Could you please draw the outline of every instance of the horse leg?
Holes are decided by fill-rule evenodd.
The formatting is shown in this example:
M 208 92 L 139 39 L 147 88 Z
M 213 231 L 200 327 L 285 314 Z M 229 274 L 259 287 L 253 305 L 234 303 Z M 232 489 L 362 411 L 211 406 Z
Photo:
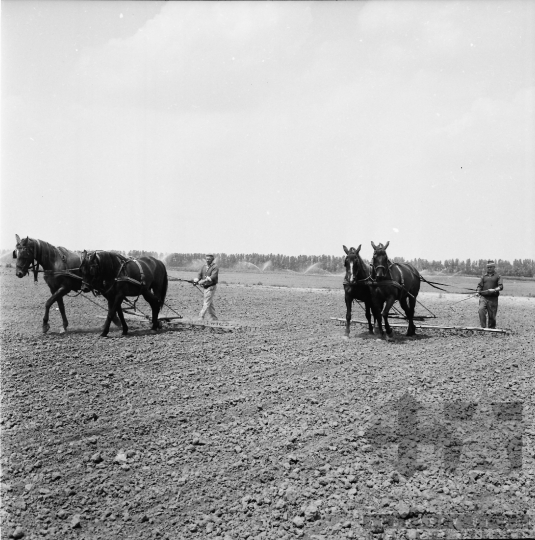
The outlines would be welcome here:
M 67 328 L 69 324 L 66 315 L 63 297 L 57 298 L 57 302 L 62 319 L 63 323 L 63 327 L 60 331 L 60 333 L 64 333 L 67 332 Z
M 350 295 L 346 293 L 345 297 L 346 309 L 346 316 L 345 337 L 349 339 L 350 331 L 350 327 L 352 308 L 352 301 L 353 301 Z
M 405 313 L 406 316 L 408 321 L 408 327 L 407 331 L 406 336 L 408 336 L 412 335 L 411 330 L 412 332 L 411 323 L 412 319 L 409 306 L 407 302 L 407 297 L 401 297 L 399 301 L 400 305 Z
M 119 295 L 111 299 L 108 300 L 108 314 L 100 337 L 105 337 L 108 335 L 111 323 L 115 315 L 123 300 L 123 298 Z
M 43 323 L 42 328 L 44 334 L 50 329 L 49 320 L 49 312 L 51 307 L 58 299 L 62 297 L 69 292 L 68 288 L 63 286 L 56 290 L 48 300 L 45 304 L 45 314 L 43 319 Z
M 378 299 L 373 299 L 371 305 L 371 309 L 375 320 L 375 324 L 381 336 L 383 335 L 382 320 L 381 312 L 382 306 L 382 302 Z
M 392 333 L 392 329 L 389 324 L 388 319 L 389 312 L 395 301 L 396 300 L 394 296 L 391 296 L 386 300 L 385 305 L 382 311 L 382 315 L 384 319 L 385 328 L 386 332 L 386 337 L 387 341 L 392 338 L 391 337 Z
M 118 325 L 118 324 L 114 322 L 118 314 L 123 331 L 122 330 L 122 335 L 127 335 L 129 329 L 125 319 L 123 311 L 121 305 L 119 305 L 118 309 L 117 307 L 117 312 L 113 320 L 114 324 Z
M 156 278 L 158 276 L 155 276 L 155 279 L 151 287 L 152 292 L 157 299 L 161 310 L 164 304 L 167 293 L 167 276 L 165 273 L 164 277 L 163 282 L 159 283 Z
M 416 302 L 416 298 L 414 297 L 410 297 L 408 303 L 409 301 L 409 305 L 408 312 L 406 312 L 409 319 L 409 325 L 408 330 L 406 335 L 408 336 L 412 336 L 416 334 L 416 328 L 414 324 L 414 317 Z
M 365 307 L 366 313 L 365 315 L 368 322 L 368 325 L 369 333 L 373 335 L 374 331 L 373 325 L 371 323 L 371 306 L 369 302 L 365 302 Z
M 149 290 L 147 289 L 142 292 L 143 297 L 150 305 L 152 309 L 152 331 L 156 332 L 161 324 L 158 318 L 160 302 L 159 299 Z

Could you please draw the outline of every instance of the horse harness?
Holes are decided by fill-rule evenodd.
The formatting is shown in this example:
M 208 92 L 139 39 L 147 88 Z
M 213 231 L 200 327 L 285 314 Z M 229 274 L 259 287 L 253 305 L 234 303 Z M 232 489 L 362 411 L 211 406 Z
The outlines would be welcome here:
M 123 262 L 119 270 L 118 275 L 115 281 L 119 282 L 120 281 L 124 281 L 132 283 L 141 287 L 145 285 L 144 274 L 143 269 L 140 263 L 137 259 L 133 258 L 129 258 L 129 259 Z M 120 275 L 124 268 L 129 262 L 135 262 L 139 268 L 140 274 L 140 281 L 136 280 L 128 276 L 120 276 Z
M 408 291 L 405 288 L 404 278 L 403 273 L 398 263 L 391 263 L 387 256 L 388 271 L 390 274 L 391 279 L 378 281 L 376 280 L 372 280 L 373 285 L 377 286 L 383 284 L 393 285 L 410 296 L 414 298 L 414 296 Z M 401 283 L 396 282 L 392 278 L 392 273 L 391 268 L 396 266 L 400 274 Z M 385 266 L 379 265 L 374 266 L 371 263 L 370 266 L 376 276 L 376 268 L 382 268 L 386 270 Z
M 391 269 L 395 265 L 399 270 L 401 281 L 401 285 L 397 282 L 392 280 L 388 280 L 378 281 L 371 276 L 375 273 L 377 268 L 381 268 L 386 269 L 383 265 L 378 265 L 374 266 L 371 262 L 369 265 L 370 271 L 370 275 L 362 279 L 354 281 L 355 284 L 365 282 L 369 282 L 373 285 L 386 284 L 392 284 L 397 287 L 405 291 L 405 285 L 404 280 L 403 273 L 399 267 L 399 263 L 391 263 L 387 257 L 388 269 L 392 278 Z M 406 291 L 409 295 L 408 291 Z
M 116 282 L 128 282 L 141 287 L 145 286 L 145 275 L 142 266 L 138 260 L 130 257 L 122 262 L 116 277 L 111 284 L 105 291 L 100 291 L 97 287 L 90 286 L 93 294 L 98 295 L 103 294 L 105 295 L 110 292 Z M 120 275 L 124 270 L 126 265 L 131 262 L 135 262 L 139 269 L 140 273 L 140 279 L 139 281 L 126 275 Z M 90 273 L 94 276 L 94 270 L 99 266 L 100 260 L 98 251 L 95 251 L 94 254 L 98 262 L 99 263 L 90 265 Z M 103 285 L 106 287 L 109 282 L 103 281 Z
M 80 266 L 77 268 L 68 268 L 64 270 L 43 270 L 45 277 L 46 275 L 59 276 L 63 276 L 72 278 L 83 281 L 82 277 L 72 272 L 80 270 Z M 66 249 L 59 247 L 55 249 L 61 252 L 61 260 L 67 265 L 67 260 L 65 254 L 60 251 Z M 79 254 L 80 260 L 81 264 L 81 256 Z
M 400 268 L 398 263 L 391 263 L 387 256 L 388 267 L 391 275 L 391 270 L 392 266 L 396 266 L 400 273 L 401 281 L 401 285 L 393 280 L 385 280 L 378 282 L 370 277 L 360 281 L 366 281 L 368 278 L 372 283 L 373 285 L 377 285 L 381 283 L 386 284 L 391 284 L 403 290 L 410 296 L 414 298 L 414 296 L 405 289 L 403 273 Z M 428 280 L 423 277 L 418 273 L 420 281 L 426 282 L 432 287 L 441 291 L 448 292 L 447 290 L 435 285 L 442 285 L 448 287 L 453 285 L 433 282 Z M 386 268 L 382 265 L 373 266 L 370 262 L 370 267 L 371 273 L 375 272 L 377 268 Z M 466 290 L 473 291 L 474 289 L 465 288 Z

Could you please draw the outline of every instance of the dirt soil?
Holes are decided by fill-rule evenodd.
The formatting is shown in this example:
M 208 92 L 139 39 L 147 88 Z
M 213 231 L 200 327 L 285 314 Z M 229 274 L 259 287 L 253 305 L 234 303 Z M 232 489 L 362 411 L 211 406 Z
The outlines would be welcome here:
M 534 400 L 533 395 L 535 298 L 500 297 L 498 327 L 511 330 L 506 336 L 466 331 L 419 330 L 416 338 L 406 339 L 397 328 L 394 342 L 386 342 L 356 326 L 348 341 L 331 317 L 345 317 L 342 289 L 270 287 L 226 281 L 218 290 L 215 307 L 221 319 L 241 323 L 234 331 L 168 325 L 156 335 L 150 333 L 148 323 L 129 321 L 131 332 L 126 338 L 113 326 L 108 338 L 98 337 L 104 311 L 82 296 L 65 301 L 71 330 L 61 336 L 59 311 L 51 311 L 51 331 L 41 334 L 41 322 L 48 290 L 42 279 L 35 287 L 29 278 L 17 280 L 12 269 L 2 269 L 2 510 L 2 538 L 202 539 L 367 538 L 494 538 L 535 536 Z M 477 299 L 451 305 L 462 296 L 422 292 L 421 301 L 439 317 L 433 324 L 477 326 Z M 202 296 L 188 284 L 171 281 L 167 302 L 187 318 L 199 312 Z M 139 306 L 148 313 L 148 307 L 141 298 Z

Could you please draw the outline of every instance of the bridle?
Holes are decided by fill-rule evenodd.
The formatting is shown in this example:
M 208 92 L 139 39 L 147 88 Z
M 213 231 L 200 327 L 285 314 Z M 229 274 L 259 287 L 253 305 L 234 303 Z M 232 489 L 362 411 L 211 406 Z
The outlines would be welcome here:
M 38 240 L 28 239 L 28 244 L 23 246 L 21 243 L 17 243 L 16 248 L 13 252 L 13 258 L 17 258 L 16 269 L 22 271 L 24 276 L 28 275 L 31 269 L 34 273 L 34 277 L 36 281 L 39 264 L 37 261 L 37 249 L 39 241 Z M 30 253 L 30 248 L 29 244 L 30 240 L 34 242 L 33 249 L 33 254 Z M 19 264 L 19 259 L 23 260 L 23 265 Z M 27 264 L 26 268 L 23 267 Z
M 394 264 L 395 263 L 391 263 L 388 257 L 385 252 L 386 261 L 386 265 L 388 266 L 382 265 L 378 265 L 374 263 L 376 254 L 374 253 L 372 260 L 371 266 L 373 274 L 377 279 L 377 271 L 380 267 L 384 270 L 385 274 L 384 278 L 387 279 L 389 273 L 390 274 L 390 278 L 392 281 L 392 278 L 391 269 Z
M 350 281 L 353 276 L 350 276 L 350 280 L 347 282 L 351 285 L 353 285 L 358 283 L 369 282 L 374 283 L 374 282 L 373 278 L 369 275 L 362 279 L 355 279 L 354 281 Z M 358 253 L 353 254 L 352 252 L 352 255 L 354 255 L 356 259 L 357 269 L 357 276 L 360 265 L 360 258 L 358 254 Z M 347 255 L 344 262 L 344 266 L 346 266 L 347 260 L 348 262 L 349 255 Z M 346 278 L 347 276 L 347 270 L 346 272 Z
M 90 262 L 89 267 L 89 274 L 95 278 L 98 274 L 98 270 L 100 266 L 100 259 L 98 255 L 98 253 L 94 253 L 94 257 L 97 262 L 92 264 Z

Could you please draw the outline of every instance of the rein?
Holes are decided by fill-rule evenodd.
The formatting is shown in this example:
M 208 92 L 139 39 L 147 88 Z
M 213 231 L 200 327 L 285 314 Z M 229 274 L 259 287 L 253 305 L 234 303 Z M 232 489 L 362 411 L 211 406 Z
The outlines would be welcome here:
M 82 277 L 75 274 L 71 271 L 76 271 L 80 269 L 79 267 L 60 271 L 45 270 L 41 271 L 46 275 L 58 276 L 61 275 L 84 281 Z
M 452 287 L 455 285 L 433 282 L 429 281 L 422 276 L 420 274 L 420 280 L 432 286 L 432 287 L 442 291 L 447 292 L 449 292 L 444 289 L 439 288 L 441 287 L 437 287 L 434 285 L 440 285 L 446 287 Z M 467 291 L 472 291 L 472 292 L 476 291 L 476 289 L 468 288 L 461 288 Z
M 82 280 L 84 279 L 81 277 L 71 272 L 77 271 L 81 268 L 73 268 L 61 271 L 45 270 L 39 269 L 39 265 L 34 262 L 29 266 L 27 275 L 31 269 L 34 273 L 43 273 L 46 277 L 46 275 L 55 276 L 59 276 L 61 275 L 70 277 L 75 279 Z
M 404 290 L 412 297 L 412 295 L 404 288 L 403 275 L 400 269 L 401 285 L 393 279 L 389 280 L 373 281 L 373 285 L 387 284 L 391 284 Z M 437 286 L 438 285 L 445 287 L 452 287 L 455 285 L 432 282 L 424 278 L 418 271 L 418 275 L 421 282 L 424 282 L 436 289 L 447 293 L 447 290 Z M 398 266 L 399 269 L 399 263 L 391 263 L 387 257 L 388 269 L 389 274 L 392 279 L 391 269 L 394 266 Z M 385 266 L 381 265 L 373 266 L 371 267 L 375 273 L 377 268 L 382 268 L 386 270 Z M 473 292 L 475 291 L 475 289 L 467 288 L 462 288 L 462 289 Z
M 438 285 L 445 287 L 455 287 L 454 285 L 448 284 L 439 283 L 430 281 L 425 278 L 418 271 L 418 275 L 421 282 L 424 282 L 436 289 L 447 293 L 447 290 L 437 286 Z M 399 263 L 391 263 L 387 256 L 388 272 L 390 272 L 390 277 L 392 277 L 391 272 L 391 268 L 395 265 L 399 267 Z M 371 266 L 376 275 L 376 268 L 382 268 L 386 270 L 385 265 L 379 265 L 375 266 Z M 393 282 L 387 280 L 383 281 L 373 282 L 374 284 L 387 283 L 389 284 Z M 474 292 L 476 289 L 468 288 L 461 288 L 464 290 Z M 401 286 L 404 286 L 403 279 L 403 274 L 400 269 L 401 280 L 402 280 Z

